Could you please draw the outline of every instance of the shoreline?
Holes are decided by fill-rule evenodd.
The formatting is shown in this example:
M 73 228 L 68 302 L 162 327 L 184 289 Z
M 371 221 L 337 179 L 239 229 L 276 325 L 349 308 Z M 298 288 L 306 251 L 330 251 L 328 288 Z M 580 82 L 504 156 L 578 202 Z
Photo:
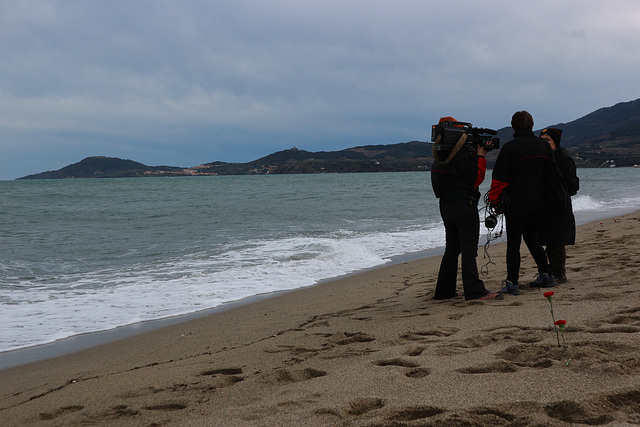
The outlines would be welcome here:
M 0 371 L 0 424 L 10 426 L 35 425 L 94 425 L 122 427 L 144 425 L 310 425 L 509 425 L 560 425 L 591 424 L 624 425 L 640 423 L 640 366 L 637 362 L 640 327 L 640 263 L 635 255 L 640 251 L 640 210 L 624 215 L 593 221 L 579 227 L 576 245 L 568 248 L 568 284 L 553 287 L 555 319 L 567 319 L 566 347 L 557 345 L 548 303 L 541 290 L 522 287 L 522 294 L 495 301 L 432 300 L 440 256 L 406 261 L 278 295 L 70 354 Z M 505 273 L 504 242 L 491 246 L 492 265 L 483 279 L 488 290 L 496 290 Z M 533 277 L 537 269 L 523 244 L 521 283 Z
M 444 249 L 440 247 L 422 251 L 395 256 L 388 262 L 377 266 L 358 270 L 353 272 L 321 280 L 310 286 L 293 289 L 270 292 L 254 295 L 238 300 L 226 302 L 218 306 L 204 309 L 195 312 L 139 322 L 101 331 L 88 332 L 33 346 L 0 352 L 0 371 L 7 369 L 62 356 L 68 355 L 104 344 L 135 336 L 166 327 L 198 319 L 260 301 L 267 298 L 271 298 L 285 293 L 294 292 L 310 287 L 321 286 L 327 283 L 347 278 L 367 272 L 385 268 L 398 264 L 442 255 Z
M 194 312 L 120 326 L 112 329 L 84 333 L 64 338 L 51 342 L 28 347 L 0 352 L 0 370 L 7 369 L 70 354 L 104 344 L 135 336 L 176 324 L 205 317 L 220 312 L 234 309 L 240 306 L 276 296 L 283 293 L 296 292 L 304 288 L 293 289 L 259 294 L 244 298 L 240 300 L 226 302 L 218 306 L 204 309 Z M 421 251 L 395 256 L 389 262 L 373 267 L 359 270 L 346 274 L 317 281 L 310 287 L 320 286 L 326 283 L 346 278 L 373 270 L 383 269 L 397 264 L 441 256 L 444 250 L 444 246 Z M 591 212 L 576 215 L 576 222 L 577 226 L 635 212 L 628 209 L 619 209 L 605 212 Z M 491 242 L 493 246 L 505 241 L 505 236 Z M 527 250 L 523 242 L 523 250 Z M 480 242 L 479 249 L 484 245 Z M 478 262 L 479 269 L 482 264 Z M 482 255 L 479 250 L 479 257 Z

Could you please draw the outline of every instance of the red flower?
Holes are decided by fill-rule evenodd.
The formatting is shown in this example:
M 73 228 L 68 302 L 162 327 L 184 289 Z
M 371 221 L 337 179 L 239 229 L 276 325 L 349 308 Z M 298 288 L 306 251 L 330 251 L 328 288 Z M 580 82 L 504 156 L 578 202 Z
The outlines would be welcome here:
M 563 331 L 567 322 L 566 320 L 558 320 L 553 323 L 562 331 Z M 563 338 L 564 340 L 564 335 Z
M 549 292 L 545 292 L 543 295 L 544 297 L 549 298 L 554 295 L 554 292 L 550 291 Z

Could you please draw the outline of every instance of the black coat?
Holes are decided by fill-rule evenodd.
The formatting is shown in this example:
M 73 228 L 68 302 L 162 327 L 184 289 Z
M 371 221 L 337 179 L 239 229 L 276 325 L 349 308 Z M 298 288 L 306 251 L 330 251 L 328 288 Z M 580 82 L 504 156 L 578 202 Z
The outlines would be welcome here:
M 492 172 L 492 190 L 499 183 L 506 186 L 503 191 L 510 193 L 510 202 L 506 213 L 514 217 L 522 217 L 532 212 L 545 210 L 547 202 L 544 186 L 545 180 L 545 172 L 550 161 L 552 152 L 546 141 L 534 135 L 533 131 L 519 131 L 514 133 L 514 139 L 506 143 L 501 149 Z
M 572 208 L 571 198 L 568 198 L 565 208 L 561 213 L 547 213 L 544 219 L 543 226 L 540 233 L 540 240 L 543 245 L 548 246 L 556 246 L 575 245 L 576 230 L 575 219 Z M 575 195 L 579 189 L 579 179 L 577 176 L 575 163 L 571 157 L 566 154 L 562 148 L 558 148 L 554 153 L 557 163 L 562 174 L 568 191 L 571 196 Z
M 436 153 L 437 158 L 433 163 L 431 171 L 431 183 L 436 197 L 439 198 L 441 203 L 445 203 L 449 201 L 470 200 L 478 202 L 480 198 L 480 193 L 477 187 L 483 180 L 486 170 L 486 161 L 484 158 L 475 156 L 469 152 L 463 147 L 448 164 L 441 164 L 438 160 L 446 160 L 451 152 L 446 152 Z

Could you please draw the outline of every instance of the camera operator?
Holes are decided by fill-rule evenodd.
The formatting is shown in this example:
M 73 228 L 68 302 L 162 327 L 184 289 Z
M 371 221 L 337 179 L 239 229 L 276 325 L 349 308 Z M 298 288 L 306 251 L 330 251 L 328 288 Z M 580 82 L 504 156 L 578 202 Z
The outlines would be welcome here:
M 493 170 L 491 187 L 489 193 L 489 203 L 493 206 L 499 206 L 504 192 L 508 193 L 510 200 L 506 208 L 501 208 L 504 212 L 506 220 L 507 246 L 506 260 L 507 264 L 507 277 L 500 292 L 515 295 L 520 295 L 518 282 L 521 259 L 520 254 L 520 245 L 523 238 L 538 268 L 538 279 L 529 284 L 533 287 L 551 287 L 557 284 L 551 272 L 544 249 L 538 239 L 538 235 L 547 207 L 547 200 L 545 192 L 545 172 L 553 154 L 547 143 L 533 133 L 534 120 L 528 111 L 518 111 L 512 116 L 511 125 L 514 131 L 514 139 L 504 144 L 498 156 Z
M 441 263 L 434 296 L 436 300 L 449 299 L 458 296 L 456 289 L 456 282 L 458 266 L 458 257 L 462 253 L 462 280 L 465 300 L 490 300 L 503 298 L 501 294 L 492 294 L 485 289 L 483 281 L 479 277 L 476 261 L 478 246 L 480 222 L 478 212 L 478 202 L 480 195 L 478 188 L 485 178 L 486 168 L 485 156 L 487 149 L 479 144 L 473 153 L 463 146 L 467 136 L 463 133 L 458 144 L 450 150 L 440 151 L 436 149 L 437 140 L 433 150 L 434 161 L 431 171 L 431 181 L 435 195 L 439 200 L 440 212 L 444 223 L 446 236 L 445 250 Z M 453 117 L 442 117 L 438 124 L 449 122 L 454 126 L 461 127 Z

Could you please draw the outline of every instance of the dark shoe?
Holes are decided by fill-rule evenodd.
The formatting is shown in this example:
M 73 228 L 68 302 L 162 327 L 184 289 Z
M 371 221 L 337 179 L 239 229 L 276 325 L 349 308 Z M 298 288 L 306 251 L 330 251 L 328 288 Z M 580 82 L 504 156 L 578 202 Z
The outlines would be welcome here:
M 567 280 L 566 276 L 559 276 L 555 278 L 557 279 L 556 280 L 557 284 L 563 284 L 568 282 L 568 278 Z
M 554 276 L 546 273 L 539 274 L 535 281 L 530 282 L 530 287 L 535 288 L 543 288 L 556 287 L 557 283 Z
M 490 293 L 482 297 L 478 298 L 478 300 L 500 300 L 504 298 L 504 297 L 502 294 L 498 293 Z
M 520 291 L 517 283 L 515 283 L 515 284 L 508 280 L 504 280 L 506 281 L 502 282 L 506 285 L 497 293 L 503 294 L 520 295 Z

